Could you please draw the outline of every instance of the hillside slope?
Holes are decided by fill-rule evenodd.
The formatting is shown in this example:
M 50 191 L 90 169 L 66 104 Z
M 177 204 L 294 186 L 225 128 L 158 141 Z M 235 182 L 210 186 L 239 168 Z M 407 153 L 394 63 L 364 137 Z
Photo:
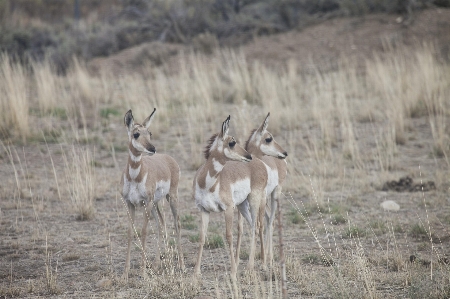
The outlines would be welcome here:
M 331 67 L 337 62 L 338 58 L 344 56 L 360 62 L 376 53 L 380 54 L 390 47 L 400 46 L 415 47 L 427 42 L 435 45 L 438 52 L 448 58 L 450 47 L 450 9 L 430 9 L 415 13 L 409 20 L 397 15 L 377 14 L 360 17 L 333 19 L 317 24 L 300 31 L 293 30 L 286 33 L 254 38 L 254 40 L 244 45 L 242 49 L 250 61 L 259 61 L 271 67 L 284 66 L 286 61 L 295 60 L 300 67 L 307 70 L 318 67 L 324 69 Z M 176 44 L 165 44 L 154 42 L 133 47 L 106 58 L 95 58 L 88 63 L 89 68 L 94 72 L 103 71 L 116 74 L 132 71 L 140 71 L 143 66 L 142 62 L 147 60 L 154 66 L 166 63 L 170 69 L 176 68 L 179 53 L 191 50 L 188 46 Z

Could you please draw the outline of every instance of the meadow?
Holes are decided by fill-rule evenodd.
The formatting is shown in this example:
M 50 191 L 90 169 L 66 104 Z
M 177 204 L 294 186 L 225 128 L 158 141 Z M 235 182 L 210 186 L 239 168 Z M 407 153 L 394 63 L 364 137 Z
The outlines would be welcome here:
M 246 223 L 236 292 L 228 275 L 229 268 L 222 214 L 212 215 L 202 266 L 202 279 L 191 279 L 198 245 L 199 213 L 192 198 L 192 182 L 195 172 L 204 161 L 202 152 L 210 136 L 219 131 L 223 120 L 231 114 L 230 131 L 241 145 L 270 111 L 271 117 L 268 129 L 288 153 L 288 175 L 283 187 L 282 216 L 289 297 L 295 298 L 450 298 L 450 163 L 450 66 L 447 57 L 429 44 L 413 48 L 389 46 L 384 54 L 358 64 L 349 57 L 343 57 L 327 70 L 305 69 L 293 60 L 275 69 L 248 58 L 243 51 L 222 48 L 209 55 L 187 51 L 177 56 L 176 70 L 165 66 L 143 68 L 144 72 L 119 74 L 107 73 L 91 74 L 83 63 L 74 59 L 65 75 L 58 75 L 53 64 L 48 61 L 23 66 L 5 54 L 0 57 L 0 176 L 0 279 L 0 297 L 47 298 L 141 297 L 150 298 L 281 298 L 277 242 L 274 260 L 268 268 L 263 268 L 258 259 L 255 274 L 245 270 L 248 253 L 248 227 Z M 132 267 L 128 284 L 120 280 L 124 268 L 128 219 L 126 209 L 117 189 L 121 172 L 128 158 L 126 129 L 122 118 L 130 107 L 136 120 L 141 121 L 151 113 L 155 106 L 158 110 L 150 129 L 157 151 L 172 155 L 181 167 L 179 194 L 183 252 L 187 269 L 182 273 L 176 266 L 174 232 L 168 203 L 164 207 L 169 237 L 165 244 L 164 269 L 148 268 L 148 277 L 141 277 L 139 267 L 140 257 L 138 244 L 132 251 Z M 150 262 L 156 258 L 156 236 L 154 220 L 150 220 L 147 247 Z M 379 205 L 386 200 L 394 200 L 401 208 L 397 211 L 386 211 Z M 398 181 L 406 176 L 413 182 L 404 188 Z M 143 213 L 137 212 L 139 224 Z

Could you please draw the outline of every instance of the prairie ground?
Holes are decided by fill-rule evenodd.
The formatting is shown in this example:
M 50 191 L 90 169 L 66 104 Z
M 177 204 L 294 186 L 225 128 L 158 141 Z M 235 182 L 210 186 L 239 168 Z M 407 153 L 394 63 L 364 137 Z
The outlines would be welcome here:
M 228 278 L 229 262 L 224 235 L 223 214 L 212 215 L 208 235 L 208 248 L 204 251 L 201 279 L 195 280 L 192 275 L 198 246 L 199 213 L 192 199 L 192 183 L 196 169 L 204 162 L 202 151 L 211 135 L 219 131 L 223 120 L 231 114 L 231 133 L 243 145 L 251 130 L 258 127 L 267 113 L 271 113 L 269 130 L 288 153 L 288 176 L 283 185 L 282 210 L 283 236 L 286 260 L 288 294 L 292 298 L 450 298 L 450 194 L 450 120 L 450 72 L 448 49 L 431 40 L 425 44 L 397 43 L 354 60 L 351 53 L 341 53 L 329 68 L 318 67 L 330 62 L 319 59 L 306 67 L 295 56 L 278 60 L 259 58 L 252 45 L 240 50 L 218 49 L 211 55 L 179 51 L 167 63 L 155 68 L 150 60 L 141 62 L 139 72 L 128 71 L 119 75 L 109 69 L 91 73 L 85 65 L 75 60 L 66 76 L 58 76 L 49 63 L 34 64 L 29 68 L 13 63 L 7 56 L 2 56 L 0 70 L 1 113 L 0 182 L 0 296 L 31 298 L 98 297 L 141 298 L 231 298 L 274 298 L 281 297 L 278 257 L 278 232 L 275 228 L 275 256 L 272 267 L 264 268 L 258 258 L 255 273 L 245 270 L 248 257 L 248 225 L 244 225 L 245 235 L 236 287 Z M 176 266 L 172 220 L 168 204 L 163 205 L 168 234 L 162 270 L 152 266 L 157 256 L 155 224 L 151 219 L 146 252 L 150 262 L 146 277 L 140 271 L 140 251 L 137 239 L 132 252 L 132 268 L 128 284 L 121 280 L 125 259 L 128 216 L 117 187 L 128 157 L 126 129 L 123 125 L 123 114 L 131 108 L 137 121 L 142 121 L 154 108 L 158 108 L 151 129 L 157 151 L 172 155 L 180 164 L 179 210 L 182 226 L 182 246 L 187 269 L 182 273 Z M 381 202 L 393 200 L 401 207 L 397 212 L 382 209 Z M 272 37 L 274 47 L 287 37 L 281 35 Z M 268 47 L 268 37 L 261 41 L 261 47 Z M 138 231 L 143 213 L 138 212 Z

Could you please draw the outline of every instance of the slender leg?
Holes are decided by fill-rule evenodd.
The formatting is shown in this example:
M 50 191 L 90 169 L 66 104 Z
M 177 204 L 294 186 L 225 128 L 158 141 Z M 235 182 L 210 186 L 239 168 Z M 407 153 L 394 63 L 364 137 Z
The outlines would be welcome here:
M 200 269 L 202 256 L 203 248 L 205 242 L 205 238 L 208 226 L 209 220 L 209 212 L 206 211 L 202 211 L 201 219 L 200 234 L 199 247 L 197 260 L 196 265 L 194 271 L 194 275 L 199 276 L 201 272 Z
M 257 215 L 257 211 L 259 211 L 259 199 L 257 195 L 258 194 L 253 193 L 248 196 L 250 210 L 251 220 L 252 221 L 251 226 L 250 247 L 250 251 L 248 264 L 248 268 L 249 270 L 253 270 L 254 266 L 255 252 L 255 239 L 256 227 Z
M 156 223 L 156 227 L 158 235 L 157 245 L 158 249 L 158 254 L 155 259 L 155 263 L 158 268 L 161 267 L 161 257 L 162 253 L 161 240 L 160 240 L 162 232 L 161 231 L 161 226 L 164 225 L 160 218 L 160 212 L 156 203 L 152 202 L 153 206 L 151 211 Z
M 273 229 L 274 225 L 273 224 L 275 217 L 275 213 L 277 209 L 277 198 L 278 200 L 280 193 L 281 195 L 281 186 L 277 186 L 271 195 L 271 208 L 268 226 L 269 229 L 266 234 L 267 234 L 268 240 L 267 246 L 268 250 L 268 257 L 271 262 L 273 259 Z
M 127 200 L 127 205 L 129 217 L 128 238 L 128 242 L 126 258 L 125 267 L 124 272 L 122 277 L 126 280 L 128 280 L 128 273 L 130 269 L 130 262 L 131 244 L 134 232 L 135 212 L 135 206 L 129 202 Z
M 185 269 L 183 254 L 181 247 L 181 227 L 179 217 L 177 212 L 178 200 L 177 196 L 170 196 L 168 193 L 167 198 L 168 202 L 169 201 L 171 209 L 174 219 L 174 224 L 177 236 L 177 246 L 178 252 L 179 266 L 182 270 L 186 270 Z
M 266 202 L 266 196 L 261 196 L 261 201 L 259 207 L 259 213 L 258 217 L 259 223 L 259 232 L 261 251 L 261 260 L 264 266 L 266 263 L 265 255 L 265 251 L 264 232 L 264 222 Z
M 229 206 L 225 212 L 226 236 L 227 242 L 229 247 L 229 251 L 231 268 L 231 276 L 232 280 L 236 281 L 236 277 L 237 267 L 234 256 L 233 241 L 232 231 L 233 227 L 234 209 L 230 207 Z
M 240 251 L 240 247 L 242 242 L 243 226 L 243 219 L 244 217 L 250 226 L 251 226 L 251 216 L 249 210 L 249 204 L 248 199 L 246 199 L 239 205 L 237 207 L 239 211 L 238 214 L 238 235 L 236 253 L 236 257 L 235 255 L 237 266 L 238 266 L 240 261 L 239 259 Z
M 147 228 L 149 220 L 150 215 L 149 214 L 146 206 L 144 206 L 143 219 L 143 225 L 142 227 L 140 241 L 141 239 L 142 253 L 141 251 L 142 257 L 142 267 L 144 274 L 147 266 L 147 261 L 145 248 L 146 246 L 146 242 Z
M 243 215 L 242 217 L 240 210 L 238 213 L 238 232 L 236 250 L 236 254 L 235 258 L 236 262 L 236 267 L 238 267 L 240 260 L 240 248 L 242 240 L 243 226 Z

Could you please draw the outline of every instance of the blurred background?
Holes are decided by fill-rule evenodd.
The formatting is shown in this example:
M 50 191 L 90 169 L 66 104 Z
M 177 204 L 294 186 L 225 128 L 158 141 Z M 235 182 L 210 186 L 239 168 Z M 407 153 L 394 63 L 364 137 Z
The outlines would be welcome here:
M 443 51 L 448 51 L 449 36 L 448 23 L 448 13 L 432 13 L 422 17 L 422 11 L 431 9 L 435 12 L 437 8 L 448 8 L 450 4 L 448 0 L 284 0 L 277 1 L 267 0 L 108 0 L 0 0 L 0 50 L 23 60 L 31 59 L 40 61 L 47 57 L 55 64 L 60 72 L 65 72 L 73 56 L 89 61 L 97 57 L 107 57 L 129 48 L 152 42 L 170 43 L 193 48 L 198 51 L 211 52 L 216 46 L 233 47 L 246 45 L 260 37 L 289 32 L 300 32 L 312 26 L 326 23 L 335 25 L 324 26 L 321 30 L 309 31 L 313 42 L 300 34 L 291 38 L 300 40 L 294 49 L 289 49 L 289 44 L 283 46 L 283 41 L 272 43 L 285 50 L 274 58 L 269 55 L 260 57 L 271 59 L 287 59 L 299 51 L 305 56 L 320 55 L 324 59 L 336 59 L 336 54 L 345 53 L 344 44 L 366 54 L 381 50 L 380 37 L 387 43 L 407 43 L 427 41 L 439 41 Z M 142 50 L 140 59 L 149 58 L 156 64 L 161 63 L 180 48 L 159 49 Z M 347 17 L 371 16 L 378 15 L 377 19 L 369 23 L 356 19 L 351 23 L 340 25 L 338 20 Z M 269 45 L 265 45 L 263 51 L 272 52 Z

